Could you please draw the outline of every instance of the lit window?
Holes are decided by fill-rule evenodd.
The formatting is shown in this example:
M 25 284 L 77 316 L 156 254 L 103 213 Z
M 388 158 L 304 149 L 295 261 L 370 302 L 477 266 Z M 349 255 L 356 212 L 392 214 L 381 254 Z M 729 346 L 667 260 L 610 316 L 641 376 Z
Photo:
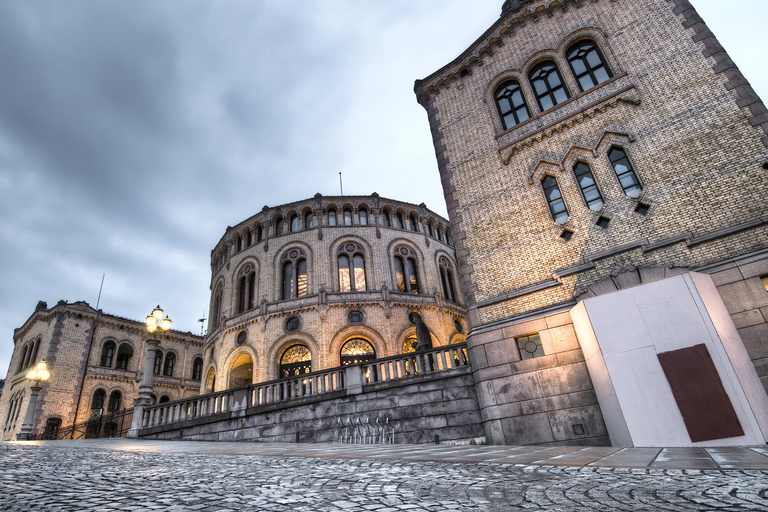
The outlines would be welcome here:
M 362 291 L 366 291 L 366 283 L 364 253 L 362 247 L 356 244 L 349 243 L 344 245 L 339 252 L 338 260 L 339 282 L 339 289 L 341 292 Z
M 642 188 L 624 150 L 618 147 L 614 147 L 610 151 L 608 155 L 612 165 L 616 173 L 622 187 L 626 195 L 630 197 L 636 198 L 640 195 Z
M 611 73 L 606 64 L 597 46 L 593 41 L 585 40 L 577 43 L 570 48 L 567 53 L 567 58 L 571 68 L 579 84 L 580 89 L 584 91 L 607 80 L 611 77 Z
M 545 354 L 538 332 L 530 335 L 517 338 L 516 339 L 520 354 L 522 360 L 530 359 L 544 356 Z
M 307 263 L 305 253 L 299 249 L 295 249 L 288 252 L 283 258 L 282 262 L 283 284 L 283 300 L 292 299 L 304 296 L 307 294 L 308 283 L 307 278 Z
M 419 286 L 417 270 L 416 257 L 414 253 L 409 249 L 405 247 L 401 247 L 396 250 L 394 259 L 394 263 L 397 287 L 400 292 L 419 294 Z
M 541 111 L 544 111 L 568 99 L 569 96 L 555 63 L 550 61 L 546 61 L 536 66 L 531 72 L 529 76 Z
M 768 275 L 763 275 L 765 276 L 761 276 L 761 280 L 763 285 L 767 292 L 768 290 Z
M 303 345 L 294 345 L 287 349 L 281 358 L 279 372 L 282 378 L 304 374 L 311 372 L 311 353 L 307 347 Z
M 530 118 L 530 114 L 526 105 L 520 85 L 517 81 L 512 80 L 502 83 L 497 89 L 495 95 L 496 106 L 504 129 L 510 128 Z
M 542 180 L 542 185 L 552 217 L 555 221 L 561 224 L 565 223 L 568 217 L 568 213 L 555 178 L 548 175 Z
M 340 360 L 342 365 L 357 364 L 376 359 L 375 349 L 367 340 L 360 338 L 353 338 L 345 342 L 340 351 Z
M 586 163 L 578 162 L 574 168 L 574 173 L 588 207 L 589 208 L 596 211 L 600 211 L 604 204 L 603 200 L 590 168 Z

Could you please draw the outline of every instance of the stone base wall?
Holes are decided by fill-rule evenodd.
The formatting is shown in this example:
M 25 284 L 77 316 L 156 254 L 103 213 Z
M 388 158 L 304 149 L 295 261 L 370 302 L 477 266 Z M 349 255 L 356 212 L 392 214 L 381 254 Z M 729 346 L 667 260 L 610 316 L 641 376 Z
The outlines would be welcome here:
M 346 424 L 348 419 L 374 422 L 378 416 L 380 423 L 387 419 L 395 432 L 394 441 L 398 444 L 434 443 L 436 438 L 443 441 L 482 437 L 483 431 L 474 384 L 468 366 L 433 374 L 429 374 L 363 386 L 363 393 L 348 396 L 345 389 L 323 395 L 256 407 L 144 429 L 138 435 L 144 439 L 175 439 L 211 441 L 292 442 L 333 442 L 339 418 Z

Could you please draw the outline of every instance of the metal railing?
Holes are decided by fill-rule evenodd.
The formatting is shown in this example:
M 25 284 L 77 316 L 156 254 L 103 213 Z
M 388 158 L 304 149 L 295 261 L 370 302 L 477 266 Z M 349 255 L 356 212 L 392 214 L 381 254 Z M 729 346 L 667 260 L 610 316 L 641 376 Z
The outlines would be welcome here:
M 37 440 L 82 439 L 119 437 L 125 437 L 132 424 L 133 414 L 133 408 L 119 411 L 111 411 L 101 414 L 95 414 L 86 421 L 63 427 L 50 428 L 43 428 L 29 440 Z

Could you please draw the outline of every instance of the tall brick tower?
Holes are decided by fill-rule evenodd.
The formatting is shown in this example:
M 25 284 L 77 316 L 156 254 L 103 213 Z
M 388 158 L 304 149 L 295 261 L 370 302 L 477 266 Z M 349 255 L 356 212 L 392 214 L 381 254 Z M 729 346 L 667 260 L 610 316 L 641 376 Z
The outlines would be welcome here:
M 570 443 L 648 446 L 762 443 L 768 436 L 768 168 L 768 110 L 687 0 L 506 0 L 499 19 L 459 57 L 415 85 L 416 97 L 427 110 L 459 261 L 462 285 L 468 301 L 469 349 L 488 442 L 516 444 Z

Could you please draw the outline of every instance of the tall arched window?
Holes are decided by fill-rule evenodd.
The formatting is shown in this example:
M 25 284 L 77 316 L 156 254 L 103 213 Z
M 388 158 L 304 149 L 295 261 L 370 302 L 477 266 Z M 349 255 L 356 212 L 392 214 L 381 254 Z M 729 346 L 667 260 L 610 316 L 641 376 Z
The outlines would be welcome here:
M 205 388 L 205 393 L 210 393 L 215 390 L 215 386 L 216 374 L 215 369 L 211 368 L 209 371 L 206 379 Z
M 599 211 L 602 209 L 604 202 L 588 163 L 578 162 L 574 167 L 574 173 L 581 190 L 586 203 L 589 208 L 595 211 Z
M 294 214 L 290 216 L 290 232 L 297 232 L 298 230 L 298 215 Z
M 238 233 L 235 238 L 235 241 L 236 251 L 239 252 L 242 250 L 242 239 L 240 235 Z
M 173 376 L 173 373 L 176 359 L 176 355 L 170 352 L 166 354 L 165 361 L 163 369 L 163 376 Z
M 366 291 L 366 285 L 364 252 L 361 246 L 357 244 L 349 243 L 342 246 L 339 251 L 338 259 L 339 281 L 339 290 L 342 292 L 359 291 Z
M 535 92 L 540 109 L 544 111 L 568 99 L 569 95 L 564 83 L 555 63 L 551 61 L 545 61 L 533 68 L 529 75 L 530 80 Z
M 502 83 L 496 90 L 495 95 L 495 101 L 498 112 L 505 130 L 530 118 L 530 114 L 528 109 L 519 83 L 513 79 Z
M 332 208 L 328 210 L 328 225 L 331 226 L 337 226 L 336 210 Z
M 254 265 L 248 263 L 240 272 L 238 277 L 239 291 L 238 311 L 241 313 L 252 309 L 255 305 L 255 291 L 256 285 L 255 278 L 256 274 Z
M 247 228 L 246 237 L 246 246 L 249 247 L 252 245 L 252 232 L 250 228 Z
M 116 412 L 120 410 L 122 402 L 122 395 L 120 391 L 114 390 L 110 395 L 107 410 L 110 412 Z
M 161 373 L 162 365 L 162 358 L 163 354 L 161 350 L 156 350 L 153 370 L 153 374 L 158 375 Z
M 17 372 L 20 371 L 24 368 L 25 361 L 29 347 L 28 345 L 25 345 L 22 350 L 21 355 L 17 369 Z
M 196 357 L 193 362 L 192 380 L 201 380 L 203 367 L 203 359 L 200 357 Z
M 304 215 L 304 229 L 311 229 L 313 228 L 313 224 L 314 216 L 312 211 L 307 211 Z
M 32 354 L 30 358 L 30 365 L 34 364 L 36 362 L 40 344 L 41 340 L 39 338 L 34 344 L 34 349 L 32 350 Z
M 571 46 L 566 54 L 572 71 L 578 82 L 582 92 L 609 79 L 612 75 L 596 43 L 590 40 L 583 40 Z
M 359 221 L 360 225 L 367 225 L 368 223 L 368 214 L 367 209 L 363 208 L 359 208 Z
M 284 352 L 281 358 L 279 372 L 281 378 L 286 378 L 292 376 L 296 376 L 311 372 L 311 353 L 307 347 L 303 345 L 293 345 Z
M 383 210 L 383 225 L 386 227 L 391 227 L 391 218 L 390 213 L 387 209 Z
M 410 214 L 408 218 L 409 220 L 409 228 L 411 231 L 418 232 L 418 221 L 415 215 L 414 214 Z
M 282 273 L 283 289 L 282 298 L 285 300 L 301 297 L 307 294 L 308 288 L 306 255 L 302 249 L 292 249 L 282 258 Z
M 263 238 L 263 228 L 261 224 L 259 224 L 256 229 L 256 236 L 257 242 L 261 242 Z
M 94 410 L 98 410 L 103 409 L 104 403 L 106 396 L 106 392 L 102 389 L 97 389 L 94 393 L 92 398 L 91 409 Z
M 353 224 L 352 220 L 352 209 L 350 208 L 345 208 L 343 211 L 343 217 L 344 225 L 346 226 L 350 226 Z
M 456 303 L 457 301 L 453 284 L 453 273 L 451 265 L 447 258 L 441 257 L 439 261 L 439 268 L 444 297 L 448 300 Z
M 129 363 L 130 359 L 133 355 L 133 348 L 127 343 L 122 343 L 117 352 L 116 368 L 118 369 L 127 370 Z
M 554 177 L 547 175 L 542 180 L 542 185 L 553 220 L 561 224 L 565 223 L 568 217 L 568 213 L 556 180 Z
M 26 353 L 26 357 L 24 361 L 24 366 L 25 368 L 30 366 L 31 362 L 32 354 L 34 347 L 34 342 L 31 342 L 27 344 L 28 349 Z
M 627 196 L 636 198 L 640 195 L 642 188 L 629 160 L 624 150 L 618 147 L 613 147 L 609 153 L 609 158 L 624 191 Z
M 107 367 L 111 367 L 112 365 L 114 355 L 116 346 L 114 341 L 108 341 L 104 343 L 101 354 L 100 362 L 100 366 Z
M 340 359 L 341 365 L 357 364 L 376 359 L 375 349 L 370 342 L 362 338 L 352 338 L 344 343 L 340 351 Z
M 395 223 L 395 227 L 401 229 L 405 229 L 405 222 L 403 214 L 401 212 L 397 212 L 395 215 L 394 221 Z
M 223 286 L 219 285 L 214 293 L 212 307 L 210 316 L 211 320 L 211 328 L 213 329 L 217 328 L 219 324 L 221 311 L 222 293 L 222 287 Z
M 394 264 L 398 291 L 417 294 L 419 293 L 419 286 L 417 270 L 416 255 L 409 249 L 405 247 L 398 247 L 394 257 Z
M 275 232 L 275 236 L 279 236 L 283 234 L 284 230 L 284 220 L 282 216 L 277 216 L 274 221 L 275 228 L 274 231 Z

